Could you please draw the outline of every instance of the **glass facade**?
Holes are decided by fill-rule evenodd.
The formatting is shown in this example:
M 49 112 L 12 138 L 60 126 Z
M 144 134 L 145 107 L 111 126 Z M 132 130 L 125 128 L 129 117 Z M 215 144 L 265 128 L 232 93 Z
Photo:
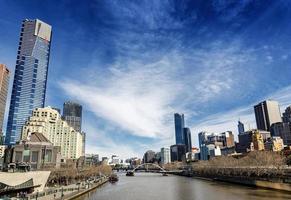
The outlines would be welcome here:
M 176 113 L 174 114 L 175 126 L 175 130 L 176 144 L 185 144 L 184 131 L 185 124 L 184 123 L 184 114 L 180 114 Z
M 68 101 L 69 102 L 65 102 L 63 106 L 63 115 L 64 119 L 69 125 L 69 126 L 73 127 L 76 131 L 81 132 L 82 118 L 82 106 L 79 104 L 74 102 Z
M 191 132 L 189 128 L 184 128 L 184 135 L 186 148 L 186 152 L 192 152 L 192 145 L 191 136 Z
M 20 139 L 21 135 L 22 127 L 25 123 L 27 119 L 31 116 L 33 109 L 41 107 L 44 107 L 48 69 L 50 49 L 51 39 L 51 26 L 37 19 L 35 20 L 24 20 L 22 25 L 16 63 L 10 106 L 5 141 L 6 144 L 15 144 Z

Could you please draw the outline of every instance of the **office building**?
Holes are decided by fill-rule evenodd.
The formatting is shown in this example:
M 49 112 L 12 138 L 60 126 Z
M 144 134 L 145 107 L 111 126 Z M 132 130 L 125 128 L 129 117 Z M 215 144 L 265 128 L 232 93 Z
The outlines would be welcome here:
M 282 122 L 282 120 L 279 105 L 277 101 L 266 100 L 266 101 L 260 103 L 254 106 L 255 117 L 256 119 L 257 129 L 261 130 L 270 131 L 270 128 L 272 124 L 278 122 Z
M 282 151 L 284 148 L 284 144 L 282 138 L 278 137 L 271 137 L 273 138 L 269 138 L 265 143 L 265 150 L 274 151 Z
M 68 125 L 66 121 L 62 120 L 61 115 L 55 110 L 50 107 L 43 108 L 38 108 L 33 111 L 32 116 L 28 120 L 23 127 L 22 138 L 27 138 L 28 135 L 35 132 L 42 133 L 49 141 L 53 143 L 54 146 L 61 146 L 61 154 L 64 158 L 69 159 L 77 159 L 82 156 L 84 156 L 83 151 L 83 138 L 81 133 L 75 130 L 70 126 Z
M 282 118 L 284 123 L 291 123 L 291 106 L 288 106 L 285 110 L 284 114 L 283 112 L 283 117 Z
M 96 166 L 98 165 L 100 161 L 99 160 L 99 155 L 97 154 L 86 154 L 85 157 L 85 165 L 88 166 Z
M 184 131 L 185 126 L 184 119 L 184 114 L 180 114 L 176 113 L 174 115 L 175 128 L 175 132 L 176 144 L 185 144 Z
M 186 160 L 186 145 L 182 144 L 175 144 L 177 145 L 172 145 L 170 148 L 170 152 L 171 162 L 185 162 Z
M 245 132 L 244 124 L 240 121 L 238 121 L 238 134 L 240 134 L 244 132 Z
M 68 125 L 74 128 L 76 131 L 81 132 L 82 120 L 82 106 L 79 104 L 74 102 L 68 101 L 64 103 L 63 108 L 63 117 L 66 122 L 67 120 Z
M 154 163 L 155 161 L 155 152 L 151 150 L 149 150 L 144 154 L 143 159 L 143 163 Z
M 236 143 L 236 152 L 239 153 L 246 153 L 252 151 L 259 150 L 263 150 L 264 148 L 264 144 L 271 136 L 270 132 L 261 130 L 253 129 L 248 131 L 247 131 L 238 135 L 239 143 Z
M 291 122 L 280 122 L 272 124 L 271 129 L 271 133 L 273 137 L 278 137 L 282 138 L 284 145 L 291 146 Z
M 2 136 L 3 132 L 3 123 L 5 111 L 6 105 L 7 97 L 9 82 L 10 72 L 8 68 L 3 64 L 0 64 L 0 137 Z
M 171 162 L 170 157 L 170 149 L 168 148 L 161 148 L 161 164 L 166 164 Z
M 186 147 L 186 151 L 189 152 L 193 151 L 192 150 L 192 145 L 191 136 L 191 132 L 189 128 L 184 128 L 183 130 L 184 134 L 184 138 Z
M 6 144 L 14 144 L 20 140 L 22 127 L 31 114 L 34 109 L 44 107 L 46 91 L 48 70 L 51 41 L 51 26 L 37 19 L 35 20 L 24 20 L 22 24 L 17 55 L 14 78 L 9 111 L 5 141 Z

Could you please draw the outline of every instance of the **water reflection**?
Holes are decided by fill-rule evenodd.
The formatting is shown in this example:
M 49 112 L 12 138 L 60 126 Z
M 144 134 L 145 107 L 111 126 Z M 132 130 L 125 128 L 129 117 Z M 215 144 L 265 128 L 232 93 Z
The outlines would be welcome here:
M 214 182 L 176 176 L 164 176 L 157 174 L 138 173 L 133 177 L 127 177 L 123 174 L 119 174 L 119 182 L 112 184 L 108 183 L 94 191 L 79 198 L 79 200 L 91 200 L 95 199 L 102 200 L 150 200 L 148 199 L 157 200 L 211 200 L 226 200 L 230 199 L 241 200 L 272 200 L 291 199 L 291 194 L 276 191 L 249 187 L 218 182 Z

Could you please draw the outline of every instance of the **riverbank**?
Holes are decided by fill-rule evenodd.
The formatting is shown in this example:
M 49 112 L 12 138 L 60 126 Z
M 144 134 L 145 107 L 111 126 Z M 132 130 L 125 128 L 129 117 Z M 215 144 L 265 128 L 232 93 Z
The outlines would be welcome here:
M 99 187 L 108 182 L 108 178 L 105 179 L 101 181 L 102 182 L 97 183 L 90 188 L 84 190 L 79 192 L 80 193 L 75 194 L 71 196 L 68 196 L 63 199 L 68 200 L 72 200 L 77 198 L 87 193 L 92 191 L 93 190 L 94 190 Z
M 231 176 L 213 175 L 207 174 L 199 174 L 192 171 L 185 171 L 181 173 L 175 173 L 175 175 L 190 177 L 209 181 L 217 181 L 231 183 L 241 185 L 256 187 L 275 190 L 291 193 L 291 180 L 289 179 L 284 179 L 281 177 L 267 179 L 265 178 L 245 177 Z

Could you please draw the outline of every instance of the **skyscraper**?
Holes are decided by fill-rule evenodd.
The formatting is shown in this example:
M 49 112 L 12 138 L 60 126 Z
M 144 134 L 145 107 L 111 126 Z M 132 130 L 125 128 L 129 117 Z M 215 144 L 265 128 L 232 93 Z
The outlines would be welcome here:
M 76 130 L 76 131 L 81 132 L 82 118 L 82 106 L 79 104 L 74 102 L 68 101 L 64 103 L 63 108 L 63 117 L 65 121 L 67 121 L 68 124 Z
M 270 128 L 272 124 L 278 122 L 282 122 L 282 120 L 280 112 L 279 105 L 277 101 L 266 100 L 266 101 L 260 103 L 254 106 L 254 110 L 255 114 L 257 127 L 259 130 L 263 130 L 270 131 Z
M 0 137 L 2 137 L 2 134 L 3 122 L 5 110 L 7 98 L 8 87 L 9 83 L 9 79 L 10 73 L 8 69 L 4 64 L 0 64 Z
M 180 114 L 176 113 L 174 114 L 175 126 L 175 130 L 176 144 L 185 144 L 184 131 L 185 124 L 184 123 L 184 114 Z
M 284 123 L 289 123 L 290 122 L 291 124 L 291 106 L 288 106 L 285 110 L 284 114 L 283 112 L 283 117 L 282 118 Z
M 170 157 L 170 149 L 168 148 L 161 148 L 161 162 L 162 164 L 166 164 L 171 162 Z
M 9 113 L 5 140 L 6 144 L 13 144 L 20 139 L 22 126 L 26 123 L 25 122 L 31 114 L 33 109 L 37 108 L 44 107 L 47 81 L 48 70 L 50 50 L 52 29 L 51 26 L 37 19 L 33 20 L 29 20 L 25 19 L 22 23 L 15 70 Z
M 192 144 L 191 137 L 191 133 L 190 129 L 186 127 L 186 128 L 183 129 L 185 141 L 186 148 L 186 152 L 191 152 L 192 150 Z
M 245 132 L 244 125 L 241 121 L 238 121 L 238 133 L 241 134 Z

